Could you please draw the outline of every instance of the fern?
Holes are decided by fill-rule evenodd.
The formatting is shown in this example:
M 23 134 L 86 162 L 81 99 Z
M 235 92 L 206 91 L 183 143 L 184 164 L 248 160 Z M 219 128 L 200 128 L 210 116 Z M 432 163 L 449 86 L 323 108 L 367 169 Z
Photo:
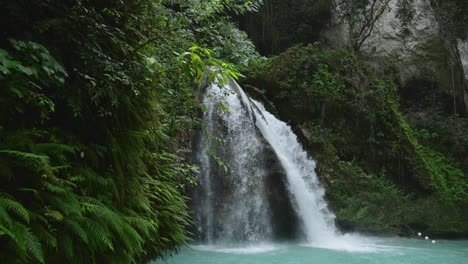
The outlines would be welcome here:
M 26 244 L 25 246 L 27 233 L 29 232 L 28 228 L 24 225 L 20 223 L 16 222 L 13 222 L 10 228 L 12 235 L 13 233 L 12 239 L 14 243 L 13 243 L 15 247 L 18 251 L 23 253 L 23 255 L 26 255 Z
M 50 183 L 51 182 L 44 182 L 43 185 L 44 188 L 49 191 L 53 193 L 60 194 L 65 194 L 69 191 L 67 189 L 60 186 L 55 185 Z
M 67 235 L 69 234 L 64 234 L 61 240 L 61 247 L 64 251 L 66 256 L 71 259 L 74 255 L 74 249 L 73 240 Z
M 14 236 L 15 236 L 11 231 L 10 229 L 0 224 L 0 237 L 6 235 L 11 239 L 14 240 Z
M 39 144 L 34 144 L 32 147 L 32 151 L 35 153 L 41 153 L 50 155 L 57 154 L 68 153 L 72 154 L 75 153 L 75 148 L 71 146 L 63 144 L 57 143 L 37 143 Z
M 11 262 L 28 263 L 48 262 L 61 263 L 142 263 L 144 259 L 163 255 L 166 250 L 173 250 L 186 241 L 188 234 L 184 228 L 188 221 L 187 206 L 182 194 L 181 183 L 190 177 L 183 160 L 176 155 L 179 149 L 187 149 L 192 123 L 198 116 L 193 87 L 199 86 L 193 75 L 197 70 L 186 66 L 185 59 L 174 56 L 174 51 L 189 50 L 193 42 L 205 43 L 199 33 L 190 31 L 177 36 L 177 41 L 170 41 L 166 32 L 160 32 L 161 38 L 135 49 L 147 41 L 144 37 L 156 19 L 174 20 L 187 28 L 192 28 L 192 22 L 178 19 L 185 14 L 176 14 L 162 4 L 145 0 L 135 5 L 105 5 L 98 8 L 93 1 L 69 6 L 57 4 L 61 1 L 43 1 L 33 0 L 28 3 L 28 11 L 19 5 L 7 5 L 6 10 L 0 10 L 1 15 L 13 22 L 31 10 L 37 10 L 41 15 L 32 17 L 31 23 L 18 23 L 20 28 L 18 38 L 35 40 L 40 42 L 12 40 L 2 48 L 3 59 L 15 63 L 3 73 L 0 102 L 0 187 L 10 196 L 0 196 L 0 235 L 3 243 L 0 247 L 0 255 Z M 194 48 L 190 52 L 202 58 L 198 66 L 215 65 L 225 69 L 216 69 L 221 74 L 235 73 L 234 69 L 213 56 L 209 49 Z M 130 20 L 115 19 L 111 24 L 107 17 L 115 13 Z M 200 23 L 211 29 L 211 19 L 200 19 Z M 145 59 L 150 57 L 159 63 L 148 64 Z M 47 35 L 53 33 L 55 42 L 49 42 Z M 101 34 L 103 26 L 107 27 L 105 37 Z M 129 25 L 144 25 L 136 30 Z M 10 6 L 15 6 L 15 12 L 9 12 Z M 12 37 L 6 29 L 5 36 Z M 21 32 L 29 32 L 25 38 Z M 83 45 L 84 37 L 89 45 Z M 64 69 L 75 69 L 67 73 Z M 201 5 L 202 0 L 194 0 Z
M 88 236 L 85 230 L 81 227 L 79 223 L 71 220 L 66 220 L 65 223 L 66 228 L 72 233 L 79 237 L 84 243 L 88 244 Z
M 144 219 L 141 217 L 136 217 L 129 216 L 125 217 L 125 219 L 130 225 L 139 230 L 139 232 L 143 234 L 145 236 L 149 236 L 151 231 L 157 230 L 158 226 L 156 221 L 154 220 L 152 221 Z
M 28 252 L 38 261 L 41 263 L 44 263 L 44 256 L 41 244 L 40 243 L 38 238 L 28 230 L 26 233 L 25 240 L 25 247 Z
M 46 248 L 54 250 L 57 250 L 58 246 L 57 238 L 53 232 L 55 230 L 50 230 L 49 227 L 48 222 L 46 225 L 38 228 L 34 228 L 34 232 L 44 246 Z
M 55 210 L 46 209 L 44 214 L 45 216 L 50 218 L 58 222 L 62 222 L 65 218 L 59 211 Z
M 112 250 L 110 251 L 114 251 L 114 246 L 112 242 L 110 237 L 111 237 L 109 230 L 95 221 L 87 218 L 82 218 L 83 225 L 87 230 L 88 238 L 93 242 L 92 244 L 98 248 L 102 248 L 102 249 L 106 248 Z
M 28 210 L 21 205 L 21 204 L 16 201 L 15 201 L 8 195 L 4 193 L 0 193 L 0 207 L 1 207 L 10 212 L 21 218 L 23 220 L 28 223 L 30 222 L 30 218 Z M 1 210 L 0 213 L 2 212 Z
M 10 216 L 3 206 L 0 203 L 0 221 L 1 221 L 0 223 L 2 223 L 2 222 L 7 224 L 11 224 L 12 220 Z
M 0 154 L 12 159 L 17 162 L 21 162 L 25 167 L 32 169 L 36 171 L 44 171 L 49 165 L 49 157 L 45 155 L 39 155 L 31 153 L 19 151 L 11 150 L 0 150 Z

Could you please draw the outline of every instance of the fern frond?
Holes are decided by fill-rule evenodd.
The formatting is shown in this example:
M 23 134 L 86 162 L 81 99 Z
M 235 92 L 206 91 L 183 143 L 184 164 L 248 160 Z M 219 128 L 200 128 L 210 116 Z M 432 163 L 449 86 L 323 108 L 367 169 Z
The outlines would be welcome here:
M 26 167 L 37 171 L 38 170 L 46 170 L 49 166 L 49 157 L 45 155 L 40 155 L 26 152 L 11 150 L 0 150 L 0 154 L 17 161 L 21 163 L 22 165 Z
M 12 220 L 10 216 L 3 206 L 0 203 L 0 223 L 2 223 L 11 224 Z
M 113 179 L 108 178 L 104 177 L 101 175 L 90 169 L 86 168 L 81 168 L 77 171 L 83 179 L 85 179 L 89 186 L 95 190 L 95 192 L 102 192 L 102 188 L 103 189 L 110 192 L 113 196 L 117 197 L 118 195 L 117 187 Z
M 41 244 L 36 236 L 28 230 L 26 233 L 25 240 L 25 247 L 28 252 L 38 261 L 41 263 L 44 263 L 44 256 Z
M 126 216 L 125 219 L 131 226 L 137 229 L 146 236 L 150 236 L 150 231 L 154 232 L 156 231 L 158 226 L 156 221 L 149 221 L 145 219 L 140 216 L 136 217 L 130 216 Z
M 58 245 L 56 236 L 56 234 L 51 232 L 54 232 L 48 229 L 50 228 L 46 225 L 47 226 L 43 227 L 42 226 L 34 228 L 34 232 L 42 243 L 46 245 L 48 247 L 53 249 L 57 249 L 57 245 Z
M 18 222 L 13 222 L 10 230 L 13 235 L 11 239 L 15 242 L 12 244 L 16 247 L 17 251 L 21 252 L 24 256 L 26 253 L 26 249 L 25 245 L 27 233 L 29 232 L 29 229 L 24 225 Z
M 87 230 L 88 237 L 91 241 L 91 238 L 95 238 L 94 241 L 99 246 L 110 249 L 112 251 L 114 251 L 114 247 L 110 237 L 111 237 L 110 233 L 109 233 L 108 229 L 103 226 L 102 226 L 95 221 L 91 219 L 87 218 L 82 218 L 83 225 Z
M 43 184 L 44 188 L 53 193 L 60 194 L 65 194 L 69 191 L 68 190 L 60 186 L 55 185 L 50 183 L 51 182 L 44 182 Z
M 51 170 L 52 171 L 56 173 L 62 171 L 66 170 L 71 168 L 72 167 L 68 165 L 64 165 L 62 166 L 55 166 L 50 168 Z
M 140 248 L 143 241 L 141 237 L 135 229 L 128 223 L 118 214 L 109 209 L 104 209 L 101 214 L 101 218 L 105 223 L 106 225 L 110 226 L 113 231 L 117 233 L 120 240 L 126 247 L 129 250 L 137 249 Z
M 11 231 L 11 230 L 6 227 L 5 226 L 0 224 L 0 237 L 4 235 L 6 235 L 10 237 L 10 239 L 14 240 L 14 235 Z
M 67 190 L 64 194 L 65 195 L 48 195 L 48 200 L 51 206 L 53 206 L 55 210 L 59 211 L 62 215 L 67 216 L 72 215 L 81 216 L 83 212 L 82 208 L 79 202 L 74 194 Z
M 71 146 L 63 144 L 55 143 L 37 143 L 39 144 L 34 144 L 32 147 L 33 152 L 38 153 L 50 154 L 63 153 L 69 153 L 73 154 L 75 152 L 75 148 Z
M 122 232 L 120 232 L 122 242 L 126 245 L 127 249 L 135 252 L 139 252 L 142 248 L 143 243 L 143 239 L 140 235 L 132 226 L 127 223 L 126 222 L 124 226 L 123 224 Z
M 8 195 L 5 193 L 0 193 L 0 206 L 4 208 L 6 210 L 12 213 L 13 213 L 28 223 L 30 222 L 30 218 L 28 210 L 25 208 L 18 202 L 14 200 Z
M 16 190 L 24 192 L 28 192 L 32 193 L 37 197 L 39 197 L 39 191 L 35 189 L 31 188 L 19 188 Z
M 65 255 L 71 258 L 74 256 L 73 241 L 67 234 L 64 234 L 61 240 L 61 246 L 65 253 Z
M 55 210 L 46 209 L 44 215 L 53 219 L 58 222 L 62 222 L 64 219 L 64 217 L 59 211 Z
M 85 230 L 80 226 L 80 224 L 74 221 L 70 220 L 66 220 L 65 222 L 66 228 L 70 230 L 73 233 L 78 236 L 81 240 L 87 244 L 88 244 L 88 237 Z

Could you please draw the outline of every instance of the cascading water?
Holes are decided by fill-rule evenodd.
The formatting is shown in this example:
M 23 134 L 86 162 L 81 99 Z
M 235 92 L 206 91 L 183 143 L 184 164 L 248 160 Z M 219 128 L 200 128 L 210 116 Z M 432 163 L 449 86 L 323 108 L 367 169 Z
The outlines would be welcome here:
M 267 173 L 266 168 L 263 164 L 263 146 L 256 130 L 251 107 L 247 97 L 234 82 L 222 89 L 215 84 L 208 90 L 203 103 L 206 107 L 204 120 L 205 126 L 199 149 L 200 175 L 200 187 L 197 199 L 200 204 L 197 209 L 196 222 L 202 239 L 211 243 L 215 241 L 251 241 L 268 240 L 271 235 L 270 211 L 266 196 L 264 183 Z
M 265 158 L 268 147 L 284 172 L 286 189 L 290 200 L 308 243 L 314 246 L 339 249 L 351 249 L 356 241 L 350 237 L 339 234 L 334 224 L 334 215 L 330 212 L 324 199 L 324 191 L 315 172 L 315 162 L 309 158 L 289 126 L 268 112 L 261 103 L 251 100 L 235 82 L 231 81 L 227 86 L 221 88 L 215 84 L 209 88 L 204 100 L 206 108 L 204 116 L 205 128 L 199 148 L 198 159 L 200 163 L 200 186 L 197 193 L 196 222 L 201 239 L 212 243 L 222 241 L 270 241 L 274 236 L 274 232 L 272 216 L 281 214 L 272 213 L 277 206 L 274 196 L 265 183 L 271 175 L 269 171 L 275 167 L 271 161 Z M 224 171 L 221 161 L 227 166 L 228 171 Z M 221 103 L 226 107 L 218 107 Z
M 336 229 L 334 222 L 335 216 L 330 212 L 324 199 L 325 192 L 315 172 L 316 162 L 309 158 L 307 154 L 298 141 L 296 136 L 287 124 L 279 120 L 266 110 L 260 102 L 253 101 L 256 107 L 254 107 L 257 120 L 257 126 L 261 131 L 263 135 L 273 148 L 281 163 L 286 170 L 288 187 L 289 192 L 294 202 L 295 208 L 302 222 L 307 241 L 317 246 L 333 247 L 338 243 L 340 235 Z

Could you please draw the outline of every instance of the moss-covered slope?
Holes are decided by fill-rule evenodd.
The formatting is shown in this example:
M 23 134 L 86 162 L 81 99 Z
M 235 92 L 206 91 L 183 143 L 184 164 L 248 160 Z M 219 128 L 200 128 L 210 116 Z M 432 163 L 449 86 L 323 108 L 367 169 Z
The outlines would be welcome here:
M 321 49 L 316 44 L 305 47 L 294 47 L 276 57 L 258 62 L 248 70 L 245 83 L 249 90 L 274 107 L 281 119 L 288 121 L 302 137 L 303 143 L 318 162 L 318 172 L 327 190 L 327 197 L 340 225 L 345 228 L 376 232 L 384 232 L 408 235 L 418 230 L 441 236 L 462 236 L 468 234 L 468 227 L 464 224 L 468 218 L 468 179 L 460 164 L 459 153 L 453 155 L 448 151 L 437 147 L 436 139 L 430 140 L 426 135 L 434 132 L 408 122 L 411 112 L 400 106 L 401 97 L 395 81 L 396 75 L 391 66 L 370 67 L 364 58 L 346 49 L 334 50 Z M 461 140 L 455 134 L 445 133 L 445 140 Z M 460 122 L 467 123 L 466 119 L 455 117 Z M 457 149 L 466 154 L 466 147 Z M 427 107 L 420 111 L 431 111 Z

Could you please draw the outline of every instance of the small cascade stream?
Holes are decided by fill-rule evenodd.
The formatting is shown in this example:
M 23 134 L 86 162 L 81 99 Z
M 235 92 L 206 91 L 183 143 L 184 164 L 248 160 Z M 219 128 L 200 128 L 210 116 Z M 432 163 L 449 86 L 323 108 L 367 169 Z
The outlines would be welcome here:
M 309 158 L 307 154 L 298 141 L 296 136 L 287 124 L 279 120 L 267 111 L 261 103 L 253 101 L 256 106 L 257 126 L 261 130 L 262 134 L 273 148 L 287 174 L 288 189 L 290 196 L 294 203 L 296 211 L 301 219 L 306 237 L 308 242 L 315 243 L 319 243 L 323 242 L 328 243 L 333 242 L 338 234 L 334 224 L 334 220 L 335 216 L 328 210 L 324 197 L 325 192 L 315 172 L 315 161 Z
M 198 158 L 200 165 L 200 183 L 194 200 L 198 201 L 195 207 L 195 222 L 199 239 L 210 244 L 216 244 L 228 242 L 246 242 L 271 241 L 276 237 L 275 230 L 285 230 L 276 228 L 277 223 L 276 218 L 282 215 L 292 215 L 298 220 L 286 226 L 287 232 L 294 232 L 294 225 L 298 225 L 300 232 L 297 238 L 305 238 L 305 243 L 310 246 L 347 250 L 354 246 L 356 237 L 344 236 L 337 231 L 334 222 L 335 215 L 330 211 L 324 198 L 325 192 L 315 172 L 315 161 L 308 156 L 290 127 L 267 111 L 261 103 L 250 99 L 235 82 L 231 82 L 223 88 L 213 84 L 208 90 L 203 102 L 206 108 L 204 114 L 205 128 L 199 145 Z M 272 176 L 281 177 L 282 181 L 275 181 L 273 186 L 267 184 Z M 287 203 L 282 202 L 285 198 L 290 204 L 289 213 Z M 277 188 L 284 184 L 284 189 Z M 277 199 L 282 196 L 283 200 Z

